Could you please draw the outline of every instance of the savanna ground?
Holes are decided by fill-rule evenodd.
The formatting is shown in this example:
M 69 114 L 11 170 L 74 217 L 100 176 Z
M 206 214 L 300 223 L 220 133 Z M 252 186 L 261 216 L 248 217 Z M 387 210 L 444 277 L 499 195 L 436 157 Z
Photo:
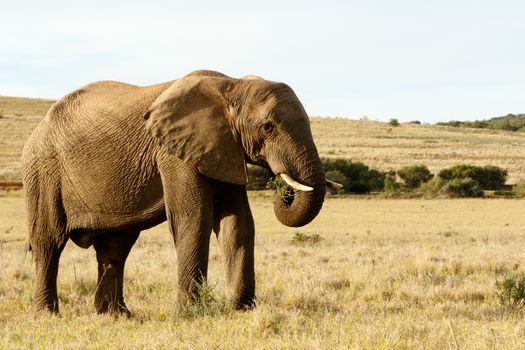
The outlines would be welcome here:
M 497 296 L 496 280 L 525 271 L 524 202 L 516 200 L 406 200 L 335 198 L 328 199 L 321 214 L 312 224 L 300 229 L 285 228 L 274 218 L 270 193 L 251 193 L 250 198 L 257 228 L 256 247 L 256 265 L 258 306 L 254 311 L 242 312 L 234 311 L 228 306 L 220 252 L 216 241 L 212 240 L 210 258 L 209 286 L 205 291 L 203 304 L 181 311 L 176 308 L 176 256 L 171 237 L 165 224 L 144 232 L 130 254 L 127 265 L 125 294 L 128 305 L 134 314 L 131 319 L 97 315 L 92 305 L 96 282 L 96 263 L 93 249 L 84 250 L 69 242 L 62 256 L 58 283 L 62 317 L 34 316 L 31 311 L 33 283 L 33 266 L 30 254 L 23 249 L 26 235 L 22 194 L 14 193 L 1 198 L 0 223 L 0 348 L 108 348 L 267 349 L 426 348 L 455 348 L 457 343 L 460 349 L 520 349 L 525 347 L 525 312 L 521 309 L 502 305 Z M 297 234 L 317 240 L 294 240 Z
M 69 242 L 62 256 L 58 283 L 62 318 L 31 313 L 34 272 L 31 254 L 24 251 L 27 237 L 22 191 L 0 193 L 0 348 L 95 348 L 279 349 L 413 348 L 508 349 L 525 349 L 525 311 L 519 306 L 503 305 L 498 298 L 496 282 L 525 272 L 524 200 L 506 199 L 435 200 L 353 197 L 328 198 L 319 216 L 308 226 L 296 229 L 284 227 L 274 218 L 271 192 L 250 192 L 250 200 L 256 223 L 256 269 L 258 308 L 245 312 L 233 311 L 228 305 L 221 257 L 216 240 L 212 239 L 208 287 L 203 290 L 203 303 L 180 311 L 176 303 L 176 253 L 166 223 L 143 233 L 127 259 L 125 295 L 128 306 L 135 315 L 131 318 L 96 315 L 92 304 L 96 283 L 96 263 L 93 249 L 84 250 Z M 393 128 L 384 123 L 313 118 L 312 129 L 322 156 L 350 158 L 381 169 L 398 168 L 404 165 L 422 163 L 434 170 L 458 163 L 470 162 L 477 165 L 492 164 L 509 169 L 509 184 L 524 177 L 525 136 L 515 133 L 410 125 Z M 0 98 L 0 178 L 17 180 L 19 152 L 31 130 L 49 106 L 50 101 L 14 100 L 8 103 Z

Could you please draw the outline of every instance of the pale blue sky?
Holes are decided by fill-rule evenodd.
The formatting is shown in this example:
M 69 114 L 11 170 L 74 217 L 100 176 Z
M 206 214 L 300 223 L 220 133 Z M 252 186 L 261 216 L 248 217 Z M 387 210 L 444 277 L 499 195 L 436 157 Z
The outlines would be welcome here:
M 512 113 L 525 113 L 525 1 L 469 1 L 465 0 L 417 1 L 402 0 L 392 1 L 307 1 L 267 0 L 263 2 L 231 1 L 101 1 L 2 1 L 0 16 L 0 95 L 58 98 L 77 87 L 96 80 L 117 80 L 140 85 L 146 85 L 174 79 L 196 69 L 214 69 L 235 77 L 251 74 L 288 83 L 296 92 L 310 115 L 379 119 L 397 118 L 402 121 L 418 120 L 426 122 L 454 119 L 466 120 L 492 117 Z

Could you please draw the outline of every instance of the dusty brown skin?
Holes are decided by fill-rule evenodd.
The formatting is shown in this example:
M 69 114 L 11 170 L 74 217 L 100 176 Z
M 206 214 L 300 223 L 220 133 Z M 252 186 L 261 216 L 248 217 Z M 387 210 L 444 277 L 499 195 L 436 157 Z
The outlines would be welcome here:
M 246 193 L 246 163 L 260 164 L 279 174 L 284 173 L 315 190 L 308 192 L 297 191 L 291 205 L 276 197 L 275 215 L 286 226 L 302 226 L 313 220 L 321 208 L 325 191 L 325 179 L 317 151 L 313 142 L 307 115 L 291 88 L 284 84 L 268 81 L 252 76 L 242 79 L 234 79 L 214 71 L 196 71 L 180 79 L 154 86 L 142 87 L 107 81 L 90 84 L 64 97 L 53 106 L 27 142 L 23 154 L 23 172 L 31 247 L 36 265 L 36 288 L 34 302 L 36 310 L 59 311 L 56 282 L 60 255 L 69 238 L 82 248 L 95 247 L 98 264 L 98 284 L 94 304 L 98 312 L 110 311 L 128 313 L 122 293 L 124 265 L 130 250 L 141 231 L 167 220 L 177 249 L 179 297 L 183 304 L 191 299 L 199 283 L 206 279 L 211 231 L 217 235 L 225 262 L 226 276 L 234 304 L 239 308 L 253 307 L 255 302 L 254 255 L 254 224 Z

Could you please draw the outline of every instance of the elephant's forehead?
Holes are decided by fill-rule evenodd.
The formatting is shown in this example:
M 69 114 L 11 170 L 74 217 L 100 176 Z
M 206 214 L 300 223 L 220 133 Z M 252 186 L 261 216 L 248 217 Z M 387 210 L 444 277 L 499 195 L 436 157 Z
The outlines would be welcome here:
M 297 99 L 289 98 L 289 99 L 278 101 L 271 109 L 271 113 L 276 121 L 281 122 L 302 122 L 308 118 L 301 104 Z
M 251 114 L 259 118 L 264 119 L 269 118 L 278 123 L 298 122 L 305 120 L 305 115 L 301 105 L 292 100 L 283 100 L 272 98 L 256 105 L 253 104 Z

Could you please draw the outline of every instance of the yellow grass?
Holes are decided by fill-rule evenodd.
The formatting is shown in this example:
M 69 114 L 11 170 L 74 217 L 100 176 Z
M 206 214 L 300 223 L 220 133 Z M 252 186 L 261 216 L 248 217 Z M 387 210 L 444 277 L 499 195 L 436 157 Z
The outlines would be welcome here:
M 525 250 L 523 200 L 399 200 L 351 198 L 328 199 L 319 217 L 307 227 L 296 229 L 284 227 L 274 218 L 270 195 L 263 193 L 250 193 L 250 199 L 257 227 L 256 252 L 257 310 L 236 313 L 227 306 L 221 258 L 217 243 L 212 239 L 209 282 L 213 299 L 201 307 L 185 313 L 176 311 L 175 249 L 165 223 L 143 233 L 128 258 L 125 290 L 127 303 L 135 315 L 130 319 L 96 315 L 92 303 L 96 277 L 94 250 L 83 250 L 70 242 L 62 255 L 59 278 L 62 317 L 34 316 L 31 312 L 33 269 L 30 254 L 23 249 L 26 232 L 21 194 L 1 197 L 0 224 L 0 348 L 65 348 L 72 349 L 145 348 L 224 349 L 278 348 L 295 349 L 352 349 L 455 348 L 449 321 L 461 349 L 517 349 L 525 347 L 525 311 L 502 306 L 497 298 L 495 281 L 524 272 Z M 293 245 L 291 241 L 296 233 L 321 235 L 322 240 L 316 244 Z
M 45 114 L 54 101 L 41 99 L 32 99 L 12 97 L 4 97 L 0 96 L 0 179 L 19 180 L 21 178 L 19 166 L 22 147 L 32 131 Z

